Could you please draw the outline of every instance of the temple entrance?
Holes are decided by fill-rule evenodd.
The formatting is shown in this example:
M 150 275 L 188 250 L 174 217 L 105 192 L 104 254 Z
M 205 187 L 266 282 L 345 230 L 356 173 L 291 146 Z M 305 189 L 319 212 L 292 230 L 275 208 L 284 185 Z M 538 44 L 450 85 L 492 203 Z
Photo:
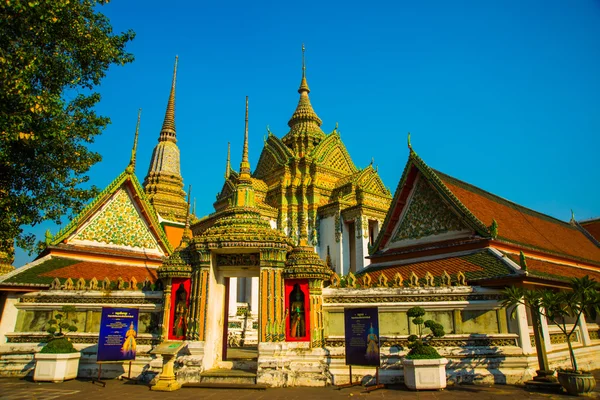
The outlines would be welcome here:
M 224 278 L 225 290 L 225 303 L 223 309 L 224 324 L 223 325 L 223 338 L 222 361 L 242 361 L 257 360 L 258 356 L 258 276 L 246 276 L 248 274 L 243 274 L 244 276 L 229 276 Z

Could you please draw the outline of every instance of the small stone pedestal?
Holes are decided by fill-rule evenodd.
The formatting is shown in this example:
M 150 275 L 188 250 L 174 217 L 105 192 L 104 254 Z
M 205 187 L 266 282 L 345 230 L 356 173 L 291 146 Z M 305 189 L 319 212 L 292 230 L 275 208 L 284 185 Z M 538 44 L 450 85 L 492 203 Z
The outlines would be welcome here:
M 164 342 L 149 353 L 161 355 L 163 359 L 163 364 L 162 371 L 158 377 L 157 383 L 149 388 L 154 391 L 174 391 L 181 388 L 181 384 L 176 379 L 174 371 L 174 364 L 175 358 L 180 350 L 184 347 L 185 343 L 181 342 Z

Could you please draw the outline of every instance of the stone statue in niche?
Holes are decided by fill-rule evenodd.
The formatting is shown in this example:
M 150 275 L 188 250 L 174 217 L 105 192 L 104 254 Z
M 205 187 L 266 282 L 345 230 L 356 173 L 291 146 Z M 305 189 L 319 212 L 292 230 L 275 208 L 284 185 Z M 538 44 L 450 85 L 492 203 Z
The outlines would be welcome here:
M 185 288 L 182 282 L 176 292 L 176 302 L 174 315 L 173 328 L 173 335 L 176 337 L 180 337 L 185 336 L 187 329 L 187 315 L 188 311 L 187 300 L 187 292 Z
M 290 307 L 289 311 L 290 319 L 290 337 L 297 338 L 301 338 L 306 336 L 304 300 L 304 294 L 300 288 L 299 284 L 295 284 L 290 296 Z

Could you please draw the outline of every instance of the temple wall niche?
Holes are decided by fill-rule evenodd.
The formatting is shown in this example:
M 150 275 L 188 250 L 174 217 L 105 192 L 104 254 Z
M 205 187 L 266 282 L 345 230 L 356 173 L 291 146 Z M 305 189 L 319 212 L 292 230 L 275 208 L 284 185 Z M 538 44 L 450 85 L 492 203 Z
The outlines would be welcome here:
M 462 324 L 462 333 L 478 333 L 482 331 L 493 333 L 499 333 L 499 323 L 497 313 L 492 310 L 461 310 Z
M 319 230 L 319 245 L 317 249 L 318 254 L 321 259 L 325 260 L 327 256 L 327 249 L 329 245 L 329 250 L 332 264 L 335 268 L 335 271 L 340 275 L 341 255 L 340 243 L 335 240 L 336 229 L 335 225 L 336 221 L 334 216 L 328 216 L 320 219 Z

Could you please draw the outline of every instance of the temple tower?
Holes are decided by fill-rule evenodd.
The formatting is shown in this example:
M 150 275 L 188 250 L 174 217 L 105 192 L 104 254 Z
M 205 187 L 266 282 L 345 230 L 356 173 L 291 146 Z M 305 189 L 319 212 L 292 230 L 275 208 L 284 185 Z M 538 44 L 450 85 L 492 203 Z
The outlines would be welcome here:
M 150 202 L 163 219 L 183 224 L 186 218 L 187 208 L 183 186 L 183 180 L 180 170 L 180 152 L 177 144 L 175 124 L 175 97 L 176 79 L 178 58 L 176 57 L 173 75 L 172 85 L 168 101 L 164 120 L 157 145 L 154 149 L 148 172 L 143 185 Z

